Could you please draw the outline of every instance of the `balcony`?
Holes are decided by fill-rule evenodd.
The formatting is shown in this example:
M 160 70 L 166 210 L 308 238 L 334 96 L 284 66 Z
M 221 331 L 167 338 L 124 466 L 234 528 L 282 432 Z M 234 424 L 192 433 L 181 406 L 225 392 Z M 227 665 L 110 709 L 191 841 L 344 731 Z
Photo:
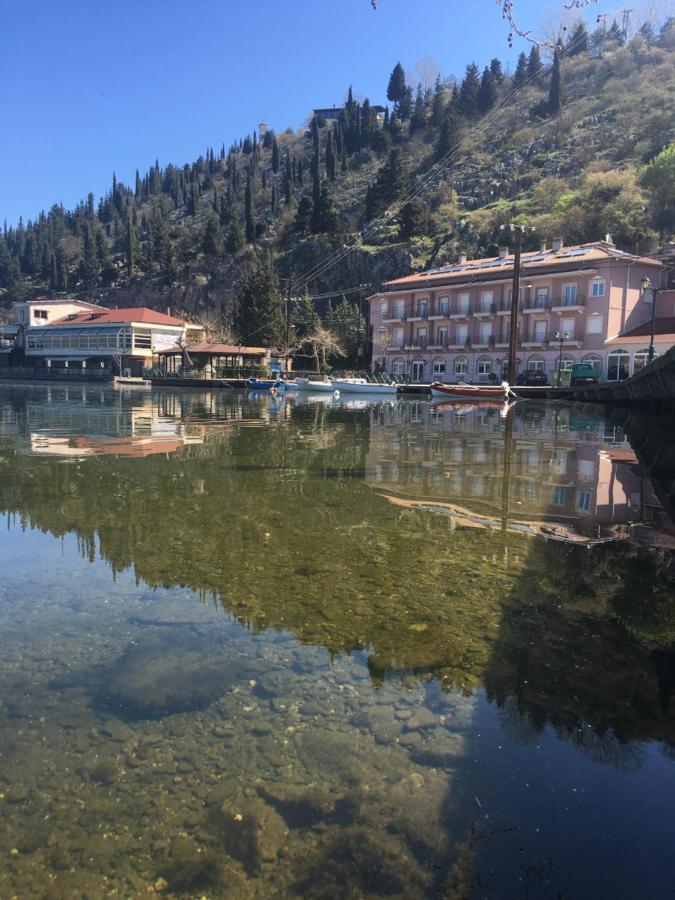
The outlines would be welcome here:
M 543 299 L 531 298 L 530 299 L 524 300 L 521 305 L 521 310 L 524 314 L 535 313 L 550 312 L 551 308 L 551 302 L 550 298 Z
M 402 352 L 407 346 L 402 342 L 398 342 L 396 343 L 392 343 L 384 346 L 384 353 L 391 352 Z
M 396 312 L 392 313 L 392 317 L 382 319 L 382 324 L 393 324 L 402 323 L 406 321 L 406 316 L 405 312 Z
M 584 312 L 586 301 L 586 296 L 577 296 L 571 299 L 565 298 L 557 298 L 552 301 L 552 311 L 559 313 L 580 313 Z
M 470 309 L 466 308 L 465 310 L 457 310 L 456 312 L 448 314 L 450 319 L 463 319 L 465 320 L 470 318 L 471 314 Z
M 428 348 L 427 347 L 428 342 L 426 337 L 422 338 L 423 337 L 415 337 L 413 340 L 411 345 L 413 349 L 423 350 Z
M 521 342 L 523 348 L 544 348 L 551 342 L 548 333 L 542 336 L 532 335 L 527 336 L 526 339 Z
M 446 320 L 450 317 L 450 312 L 449 307 L 442 307 L 432 314 L 429 314 L 428 319 L 431 320 Z
M 493 303 L 488 306 L 488 307 L 477 310 L 473 312 L 474 318 L 490 318 L 497 313 L 497 305 Z

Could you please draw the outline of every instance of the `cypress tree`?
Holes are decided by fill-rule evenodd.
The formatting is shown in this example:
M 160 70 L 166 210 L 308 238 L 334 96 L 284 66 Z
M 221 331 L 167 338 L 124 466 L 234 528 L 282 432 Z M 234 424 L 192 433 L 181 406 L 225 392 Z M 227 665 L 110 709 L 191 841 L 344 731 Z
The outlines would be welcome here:
M 291 162 L 290 156 L 287 152 L 286 157 L 286 169 L 284 181 L 284 198 L 287 206 L 291 204 L 292 198 L 292 185 Z
M 202 250 L 205 256 L 212 258 L 218 258 L 222 257 L 224 248 L 223 240 L 219 224 L 215 214 L 211 214 L 208 219 L 202 242 Z
M 402 122 L 410 119 L 413 109 L 413 96 L 411 87 L 406 87 L 404 91 L 403 96 L 398 106 L 398 114 Z
M 444 116 L 445 109 L 444 98 L 444 94 L 442 82 L 440 75 L 437 75 L 434 90 L 432 102 L 431 121 L 432 125 L 437 128 L 441 126 Z
M 133 273 L 134 261 L 134 235 L 132 222 L 130 216 L 127 217 L 126 240 L 126 246 L 125 250 L 127 275 L 131 277 Z
M 245 241 L 244 235 L 239 221 L 235 218 L 232 222 L 229 228 L 225 244 L 227 250 L 231 253 L 236 253 L 244 247 Z
M 271 164 L 273 173 L 276 174 L 279 172 L 279 153 L 278 142 L 275 136 L 272 146 Z
M 410 121 L 410 133 L 411 135 L 420 130 L 424 129 L 426 122 L 426 113 L 421 84 L 418 85 Z
M 84 248 L 83 257 L 80 266 L 80 272 L 85 288 L 90 289 L 96 286 L 100 272 L 100 268 L 96 252 L 95 240 L 92 238 L 91 229 L 87 226 L 84 233 Z
M 334 181 L 336 177 L 336 156 L 334 132 L 330 130 L 326 137 L 325 163 L 326 173 L 329 180 Z
M 245 225 L 246 241 L 250 244 L 255 242 L 256 233 L 253 206 L 252 185 L 250 175 L 246 183 L 245 197 Z
M 321 204 L 321 184 L 318 166 L 317 166 L 314 173 L 312 195 L 312 206 L 311 227 L 312 233 L 319 233 L 321 226 L 322 211 Z
M 549 116 L 554 117 L 560 112 L 562 100 L 561 93 L 561 83 L 560 56 L 558 47 L 556 47 L 554 53 L 547 106 Z
M 68 290 L 69 280 L 69 275 L 67 263 L 63 249 L 58 245 L 56 252 L 57 278 L 57 290 L 61 292 L 65 292 Z
M 311 229 L 313 218 L 313 204 L 311 198 L 307 196 L 303 196 L 300 200 L 297 209 L 294 224 L 294 230 L 301 234 L 307 234 Z
M 52 252 L 51 259 L 49 285 L 50 289 L 56 291 L 58 288 L 58 272 L 56 254 Z
M 396 105 L 400 104 L 401 100 L 403 99 L 406 88 L 405 72 L 400 62 L 397 63 L 391 73 L 387 89 L 387 98 Z
M 272 185 L 271 192 L 271 212 L 272 216 L 276 216 L 277 198 L 276 189 L 276 185 Z

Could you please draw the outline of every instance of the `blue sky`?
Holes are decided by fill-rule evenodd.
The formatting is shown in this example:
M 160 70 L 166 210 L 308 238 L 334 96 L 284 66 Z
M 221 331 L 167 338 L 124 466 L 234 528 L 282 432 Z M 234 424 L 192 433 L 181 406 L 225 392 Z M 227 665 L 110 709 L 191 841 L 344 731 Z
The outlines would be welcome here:
M 220 4 L 201 0 L 184 3 L 154 0 L 103 2 L 95 0 L 26 0 L 4 6 L 0 34 L 0 107 L 3 116 L 0 143 L 0 218 L 15 224 L 21 214 L 27 220 L 56 201 L 71 207 L 92 190 L 97 199 L 109 188 L 113 170 L 121 181 L 132 182 L 136 166 L 143 173 L 157 156 L 161 164 L 191 162 L 210 145 L 219 148 L 253 130 L 262 119 L 278 130 L 303 124 L 311 107 L 341 103 L 350 82 L 358 96 L 369 96 L 372 102 L 384 102 L 388 76 L 397 59 L 410 71 L 423 58 L 434 57 L 443 74 L 460 74 L 468 60 L 484 64 L 494 56 L 513 61 L 524 44 L 507 47 L 507 29 L 493 0 L 379 0 L 376 12 L 367 0 L 226 0 Z M 526 0 L 518 3 L 518 19 L 534 28 L 542 19 L 542 4 Z

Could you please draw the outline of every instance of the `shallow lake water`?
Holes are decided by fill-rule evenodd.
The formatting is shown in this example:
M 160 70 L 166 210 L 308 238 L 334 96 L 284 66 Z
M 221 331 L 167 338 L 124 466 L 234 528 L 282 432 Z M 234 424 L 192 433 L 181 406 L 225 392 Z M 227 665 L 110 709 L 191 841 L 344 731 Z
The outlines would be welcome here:
M 597 408 L 518 403 L 510 410 L 401 401 L 218 392 L 125 390 L 83 385 L 0 385 L 0 898 L 120 897 L 505 898 L 661 898 L 675 893 L 675 528 L 671 520 L 675 447 L 667 422 L 606 413 Z

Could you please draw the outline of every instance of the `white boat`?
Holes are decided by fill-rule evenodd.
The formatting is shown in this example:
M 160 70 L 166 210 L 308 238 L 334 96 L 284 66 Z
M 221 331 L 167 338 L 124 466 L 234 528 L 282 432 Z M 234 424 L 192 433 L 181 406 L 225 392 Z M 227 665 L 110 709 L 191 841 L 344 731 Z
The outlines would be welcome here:
M 358 393 L 374 395 L 396 395 L 398 388 L 396 384 L 383 384 L 370 382 L 364 378 L 336 378 L 332 380 L 333 388 L 338 390 L 342 393 Z
M 305 378 L 296 378 L 294 382 L 296 390 L 310 392 L 320 392 L 333 393 L 336 389 L 330 380 L 312 380 Z

